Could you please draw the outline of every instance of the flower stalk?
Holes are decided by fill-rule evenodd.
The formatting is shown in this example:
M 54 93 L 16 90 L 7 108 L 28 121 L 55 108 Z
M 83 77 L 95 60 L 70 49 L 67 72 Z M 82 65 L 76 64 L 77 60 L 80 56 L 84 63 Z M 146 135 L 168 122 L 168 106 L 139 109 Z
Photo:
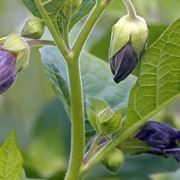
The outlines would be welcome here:
M 131 1 L 132 0 L 123 0 L 123 1 L 126 6 L 128 13 L 128 15 L 132 18 L 136 18 L 136 11 L 134 6 Z

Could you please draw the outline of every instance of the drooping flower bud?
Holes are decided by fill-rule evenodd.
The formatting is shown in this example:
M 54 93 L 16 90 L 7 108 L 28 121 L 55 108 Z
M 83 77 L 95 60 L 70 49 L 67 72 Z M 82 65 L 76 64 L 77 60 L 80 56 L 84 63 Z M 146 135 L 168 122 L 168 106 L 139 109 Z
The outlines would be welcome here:
M 105 158 L 102 162 L 105 167 L 113 173 L 117 173 L 119 169 L 124 163 L 124 157 L 123 153 L 118 149 L 116 148 L 112 150 Z
M 13 33 L 8 36 L 4 38 L 0 39 L 0 94 L 4 93 L 7 90 L 12 86 L 16 79 L 18 72 L 19 72 L 23 69 L 26 68 L 29 62 L 29 54 L 30 52 L 28 44 L 17 34 L 15 33 Z
M 42 36 L 44 32 L 45 26 L 43 20 L 40 19 L 36 17 L 33 16 L 29 18 L 26 22 L 22 30 L 21 35 L 24 37 L 35 39 L 40 39 Z
M 15 56 L 11 52 L 4 50 L 0 47 L 0 94 L 1 94 L 11 87 L 14 82 L 15 82 L 16 78 L 15 61 Z
M 117 84 L 118 83 L 126 78 L 134 69 L 139 62 L 145 47 L 148 35 L 148 32 L 147 25 L 144 19 L 138 16 L 137 16 L 133 18 L 128 15 L 123 17 L 113 26 L 112 31 L 111 41 L 109 53 L 110 64 L 111 70 L 114 76 L 114 80 Z

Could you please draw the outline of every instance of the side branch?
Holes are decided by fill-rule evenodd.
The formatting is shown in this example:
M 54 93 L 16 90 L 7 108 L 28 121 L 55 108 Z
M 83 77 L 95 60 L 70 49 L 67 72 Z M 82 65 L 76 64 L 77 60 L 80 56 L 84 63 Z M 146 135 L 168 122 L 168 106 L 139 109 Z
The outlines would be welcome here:
M 79 57 L 80 54 L 84 45 L 90 34 L 96 23 L 100 17 L 103 12 L 110 3 L 113 0 L 98 0 L 95 7 L 92 11 L 91 13 L 87 19 L 85 23 L 80 31 L 80 32 L 76 40 L 75 41 L 73 48 L 74 55 L 77 57 Z

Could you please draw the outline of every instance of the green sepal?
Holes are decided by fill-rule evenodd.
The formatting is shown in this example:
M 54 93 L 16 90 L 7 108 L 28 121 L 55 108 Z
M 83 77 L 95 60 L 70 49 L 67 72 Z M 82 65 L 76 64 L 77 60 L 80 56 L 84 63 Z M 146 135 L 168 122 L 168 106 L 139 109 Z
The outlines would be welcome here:
M 115 114 L 107 102 L 100 98 L 89 96 L 88 95 L 87 102 L 87 113 L 88 119 L 90 123 L 96 130 L 97 134 L 106 135 L 112 134 L 118 131 L 121 127 L 122 126 L 121 121 L 121 111 L 117 111 Z
M 132 18 L 127 15 L 128 16 L 124 16 L 113 26 L 112 31 L 110 48 L 109 52 L 109 56 L 110 58 L 112 57 L 126 45 L 128 44 L 126 43 L 131 43 L 132 47 L 138 58 L 140 58 L 141 55 L 143 51 L 147 40 L 148 34 L 148 30 L 147 25 L 144 19 L 138 16 L 136 18 Z
M 124 142 L 118 146 L 116 147 L 119 148 L 124 154 L 131 155 L 135 155 L 141 153 L 147 152 L 151 150 L 151 148 L 143 142 L 134 138 L 130 138 L 128 139 Z
M 86 108 L 88 119 L 89 121 L 92 126 L 93 127 L 97 130 L 98 129 L 97 124 L 97 117 L 98 113 L 109 107 L 108 103 L 105 101 L 103 99 L 91 96 L 88 96 L 87 99 L 87 110 Z
M 117 111 L 115 114 L 110 108 L 107 108 L 105 109 L 98 114 L 98 118 L 97 123 L 98 129 L 102 135 L 108 135 L 116 132 L 122 127 L 121 116 L 121 111 Z
M 21 38 L 19 34 L 15 33 L 11 33 L 10 35 L 6 37 L 2 46 L 3 48 L 4 49 L 13 53 L 16 57 L 16 71 L 19 72 L 24 69 L 29 65 L 29 58 L 30 50 L 28 45 L 26 41 L 22 38 Z

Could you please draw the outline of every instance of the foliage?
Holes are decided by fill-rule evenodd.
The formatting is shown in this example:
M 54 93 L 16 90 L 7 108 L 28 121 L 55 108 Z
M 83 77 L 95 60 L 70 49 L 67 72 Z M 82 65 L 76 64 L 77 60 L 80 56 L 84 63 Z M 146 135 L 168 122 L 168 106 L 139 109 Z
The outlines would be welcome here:
M 167 1 L 161 1 L 141 2 L 137 0 L 132 0 L 138 13 L 145 17 L 148 23 L 150 33 L 148 41 L 147 48 L 141 58 L 141 62 L 134 72 L 126 79 L 116 85 L 113 81 L 108 62 L 108 51 L 110 39 L 111 29 L 121 14 L 125 14 L 122 2 L 107 0 L 22 0 L 33 15 L 42 19 L 56 42 L 46 40 L 49 35 L 45 34 L 42 39 L 33 40 L 32 44 L 44 46 L 49 44 L 54 45 L 40 48 L 40 57 L 36 49 L 31 49 L 31 59 L 30 68 L 20 77 L 11 91 L 1 97 L 1 119 L 0 137 L 4 137 L 5 133 L 16 126 L 17 137 L 25 160 L 23 168 L 23 159 L 16 141 L 14 132 L 10 133 L 0 148 L 0 179 L 30 179 L 26 177 L 43 178 L 54 180 L 64 178 L 69 157 L 70 137 L 70 126 L 72 127 L 71 136 L 71 153 L 70 164 L 67 176 L 75 177 L 79 174 L 83 176 L 98 164 L 102 163 L 103 157 L 107 156 L 106 152 L 112 152 L 114 147 L 118 147 L 126 156 L 149 151 L 149 147 L 142 142 L 134 140 L 134 135 L 144 122 L 156 116 L 161 120 L 166 116 L 166 122 L 171 122 L 168 112 L 157 114 L 174 100 L 179 100 L 180 90 L 180 37 L 179 33 L 180 21 L 178 13 L 179 1 L 174 0 L 171 4 Z M 179 171 L 175 171 L 177 164 L 171 160 L 165 160 L 151 156 L 137 156 L 128 157 L 124 165 L 114 179 L 142 179 L 150 178 L 154 180 L 169 179 L 178 179 Z M 84 179 L 112 179 L 110 175 L 102 168 L 98 167 Z M 49 90 L 42 72 L 41 64 L 36 60 L 40 58 L 51 85 L 61 103 L 56 103 L 57 99 Z M 93 142 L 91 137 L 98 133 L 100 128 L 103 132 L 103 137 L 108 141 L 101 145 L 101 141 Z M 85 137 L 80 136 L 86 133 L 86 142 L 88 142 L 85 155 L 80 152 L 85 152 L 83 145 Z M 109 7 L 103 15 L 93 32 L 92 29 L 107 6 Z M 82 48 L 90 34 L 90 38 L 83 51 Z M 86 132 L 83 131 L 84 119 L 86 124 Z M 168 24 L 177 18 L 168 28 Z M 81 52 L 80 58 L 76 50 Z M 73 142 L 77 142 L 78 146 L 74 146 Z M 114 122 L 107 127 L 108 122 Z M 176 112 L 178 114 L 178 104 Z M 147 163 L 147 167 L 142 166 Z M 143 168 L 142 172 L 138 171 Z M 57 35 L 55 39 L 54 33 Z
M 1 179 L 18 180 L 20 180 L 20 174 L 22 167 L 23 161 L 22 156 L 18 148 L 15 137 L 15 133 L 13 132 L 11 132 L 5 141 L 1 146 L 0 151 L 0 175 Z

